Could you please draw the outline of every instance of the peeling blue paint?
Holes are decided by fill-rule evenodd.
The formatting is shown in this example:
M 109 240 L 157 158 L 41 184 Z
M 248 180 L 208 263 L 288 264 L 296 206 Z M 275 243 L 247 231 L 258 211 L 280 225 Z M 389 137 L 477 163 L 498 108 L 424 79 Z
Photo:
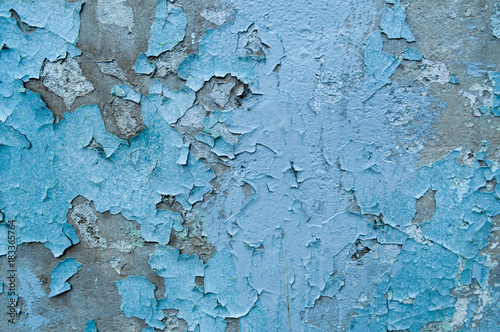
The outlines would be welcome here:
M 92 320 L 88 320 L 85 328 L 84 332 L 97 332 L 97 328 L 96 323 Z
M 406 23 L 406 17 L 407 17 L 405 9 L 400 4 L 399 0 L 396 0 L 390 3 L 394 4 L 391 8 L 387 7 L 384 10 L 380 22 L 380 26 L 383 33 L 387 35 L 388 38 L 393 39 L 403 38 L 410 42 L 416 41 L 412 33 L 408 27 Z
M 500 72 L 488 72 L 488 79 L 492 82 L 493 88 L 492 95 L 491 99 L 486 102 L 486 103 L 479 107 L 480 113 L 485 114 L 491 112 L 495 116 L 500 116 Z
M 490 18 L 490 24 L 492 31 L 491 30 L 492 35 L 496 37 L 496 38 L 500 38 L 500 3 L 498 0 L 494 6 L 495 9 L 493 13 Z
M 82 53 L 75 46 L 78 39 L 78 32 L 80 25 L 79 13 L 81 8 L 81 2 L 68 3 L 62 0 L 48 3 L 24 0 L 13 2 L 1 2 L 0 7 L 0 30 L 4 32 L 0 37 L 0 60 L 3 64 L 0 68 L 0 74 L 2 78 L 0 85 L 0 121 L 4 122 L 7 118 L 19 104 L 24 102 L 23 93 L 19 89 L 24 88 L 19 80 L 26 81 L 32 78 L 39 78 L 42 65 L 44 60 L 54 61 L 66 57 L 66 53 L 75 56 Z M 16 22 L 11 16 L 11 8 L 17 12 L 24 22 L 36 28 L 32 34 L 25 34 L 21 31 Z
M 211 147 L 214 147 L 215 142 L 213 137 L 203 133 L 201 133 L 196 136 L 196 140 L 200 142 L 204 143 Z
M 148 75 L 152 73 L 155 69 L 156 65 L 149 62 L 147 56 L 143 53 L 141 53 L 137 59 L 136 63 L 133 68 L 137 75 L 138 74 L 144 74 Z
M 128 318 L 135 317 L 145 320 L 145 323 L 155 328 L 162 329 L 166 326 L 161 320 L 163 319 L 164 315 L 154 295 L 155 286 L 145 278 L 141 276 L 132 276 L 123 280 L 115 282 L 122 299 L 121 309 Z
M 408 47 L 405 52 L 404 55 L 404 59 L 407 60 L 418 61 L 422 60 L 423 56 L 422 55 L 419 51 L 412 48 L 413 47 Z
M 451 73 L 449 82 L 452 84 L 459 84 L 460 82 L 460 81 L 456 75 L 457 74 L 452 74 Z
M 22 97 L 27 100 L 23 108 L 18 108 L 4 123 L 24 135 L 31 145 L 29 149 L 3 145 L 6 157 L 2 159 L 1 169 L 4 175 L 0 180 L 3 194 L 1 200 L 4 212 L 8 219 L 17 219 L 20 225 L 29 222 L 30 226 L 21 228 L 20 242 L 42 242 L 59 257 L 66 248 L 78 242 L 75 234 L 70 231 L 71 226 L 64 226 L 67 211 L 73 198 L 82 193 L 96 204 L 98 211 L 120 212 L 127 218 L 136 220 L 144 227 L 142 235 L 146 240 L 170 235 L 164 227 L 160 235 L 155 234 L 155 225 L 169 225 L 170 221 L 164 219 L 162 213 L 156 211 L 156 205 L 161 199 L 161 195 L 174 195 L 186 207 L 199 200 L 202 195 L 212 190 L 210 182 L 214 177 L 212 170 L 207 170 L 201 161 L 190 157 L 188 165 L 176 165 L 182 144 L 182 137 L 164 119 L 175 122 L 195 100 L 193 91 L 183 89 L 173 92 L 158 84 L 151 88 L 160 87 L 162 95 L 152 93 L 141 101 L 146 129 L 130 140 L 130 145 L 105 131 L 103 122 L 97 106 L 83 106 L 73 113 L 67 113 L 64 121 L 53 126 L 52 117 L 38 95 L 28 92 Z M 103 146 L 104 155 L 100 156 L 98 151 L 86 148 L 93 138 Z M 19 199 L 24 195 L 34 195 L 39 199 L 30 201 L 29 207 L 22 207 L 27 200 Z M 38 173 L 34 179 L 29 169 L 37 164 Z M 27 125 L 29 119 L 35 120 L 39 127 Z M 114 180 L 115 175 L 134 182 Z M 142 200 L 145 204 L 138 207 L 136 199 Z M 151 146 L 151 139 L 159 143 Z M 49 150 L 51 159 L 45 159 Z M 53 168 L 54 161 L 60 166 Z M 195 186 L 197 191 L 190 194 Z M 50 150 L 46 149 L 49 141 Z M 86 179 L 83 183 L 78 179 Z M 90 178 L 86 174 L 93 174 Z
M 80 3 L 42 7 L 1 5 L 0 24 L 8 33 L 2 36 L 1 73 L 0 146 L 0 208 L 6 219 L 19 223 L 19 243 L 42 242 L 57 256 L 79 241 L 74 228 L 66 222 L 66 214 L 75 196 L 82 195 L 93 202 L 98 212 L 118 213 L 140 224 L 143 239 L 160 244 L 148 263 L 165 284 L 165 293 L 157 300 L 154 285 L 141 275 L 114 282 L 122 299 L 121 309 L 127 317 L 137 317 L 150 326 L 143 330 L 164 329 L 165 309 L 178 309 L 177 317 L 186 321 L 190 331 L 224 331 L 228 318 L 238 318 L 242 331 L 321 331 L 327 323 L 314 319 L 313 311 L 323 297 L 337 301 L 343 328 L 353 331 L 421 330 L 428 322 L 439 322 L 449 330 L 456 328 L 454 318 L 460 309 L 465 330 L 481 304 L 477 300 L 459 309 L 457 289 L 477 285 L 478 293 L 487 290 L 490 268 L 482 252 L 492 231 L 492 218 L 500 214 L 500 170 L 488 159 L 485 146 L 470 164 L 459 164 L 457 151 L 425 167 L 417 167 L 423 145 L 434 133 L 433 122 L 439 112 L 428 105 L 436 101 L 425 87 L 400 86 L 390 80 L 403 59 L 421 61 L 422 53 L 410 47 L 399 57 L 383 52 L 383 37 L 416 40 L 406 24 L 406 12 L 397 0 L 386 1 L 379 27 L 375 26 L 376 3 L 363 1 L 357 6 L 340 3 L 335 15 L 321 7 L 329 3 L 318 1 L 305 6 L 283 1 L 263 3 L 261 7 L 235 0 L 235 19 L 205 33 L 199 44 L 199 54 L 191 54 L 178 66 L 178 77 L 187 82 L 176 91 L 154 81 L 146 97 L 125 83 L 107 90 L 117 97 L 140 103 L 146 128 L 126 142 L 106 132 L 98 105 L 82 106 L 56 124 L 39 95 L 23 88 L 21 80 L 38 77 L 44 59 L 54 60 L 79 54 L 75 46 L 79 24 Z M 215 173 L 190 151 L 190 145 L 173 126 L 196 103 L 198 91 L 214 77 L 223 78 L 229 73 L 249 87 L 241 107 L 209 112 L 195 136 L 230 169 L 219 177 L 217 190 L 212 186 Z M 181 7 L 159 0 L 146 54 L 141 53 L 134 68 L 137 74 L 151 74 L 156 67 L 147 59 L 171 50 L 185 38 L 187 19 Z M 183 215 L 156 207 L 168 195 L 203 222 L 202 235 L 218 249 L 205 263 L 196 255 L 185 255 L 168 246 L 172 230 L 183 231 Z M 81 266 L 71 257 L 59 263 L 52 273 L 51 297 L 71 289 L 67 281 Z M 427 192 L 434 192 L 435 210 L 428 219 L 415 223 L 418 202 Z M 490 72 L 495 97 L 484 109 L 497 115 L 500 104 L 500 75 Z M 9 14 L 13 7 L 25 22 L 38 28 L 30 35 L 24 35 Z M 60 27 L 39 17 L 47 8 L 65 19 Z M 482 64 L 469 64 L 468 71 L 471 76 L 484 75 Z M 354 20 L 346 34 L 336 33 L 348 18 Z M 366 245 L 360 252 L 378 254 L 363 263 L 357 248 Z M 360 45 L 366 35 L 363 51 L 349 49 L 351 43 Z M 6 253 L 6 236 L 1 235 L 0 253 Z M 342 47 L 333 47 L 328 39 L 335 35 Z M 94 141 L 103 147 L 96 150 L 88 146 Z M 86 331 L 96 327 L 89 319 Z M 6 225 L 0 225 L 0 234 L 6 233 Z M 226 130 L 237 138 L 229 140 Z
M 165 51 L 172 50 L 184 38 L 187 21 L 186 16 L 181 8 L 175 6 L 165 0 L 159 0 L 155 12 L 155 20 L 151 28 L 150 35 L 150 39 L 148 43 L 148 49 L 145 55 L 148 56 L 157 56 Z
M 70 290 L 72 286 L 67 282 L 72 276 L 76 274 L 82 265 L 80 263 L 76 262 L 74 258 L 68 258 L 58 263 L 58 264 L 50 274 L 51 278 L 51 282 L 50 286 L 51 290 L 48 297 L 53 297 Z

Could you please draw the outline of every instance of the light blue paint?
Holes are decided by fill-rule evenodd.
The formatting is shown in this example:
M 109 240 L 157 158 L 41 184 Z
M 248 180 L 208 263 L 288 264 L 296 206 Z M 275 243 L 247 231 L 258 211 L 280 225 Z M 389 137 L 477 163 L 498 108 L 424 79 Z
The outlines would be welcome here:
M 127 94 L 122 87 L 114 85 L 111 91 L 111 93 L 114 95 L 119 97 L 123 97 L 127 96 Z
M 417 50 L 413 49 L 412 47 L 408 47 L 405 52 L 404 55 L 404 59 L 406 60 L 417 61 L 421 61 L 423 57 L 421 53 Z
M 152 73 L 155 69 L 156 65 L 152 63 L 150 63 L 147 57 L 144 53 L 141 53 L 137 59 L 136 63 L 133 68 L 137 75 L 138 74 L 144 74 L 148 75 Z
M 151 28 L 150 35 L 150 39 L 148 42 L 148 49 L 145 55 L 148 56 L 157 56 L 162 53 L 173 49 L 178 43 L 184 39 L 187 22 L 186 16 L 181 8 L 169 3 L 165 0 L 159 0 L 155 12 L 155 20 Z M 143 70 L 147 71 L 147 67 Z
M 154 294 L 155 286 L 145 278 L 141 276 L 132 276 L 123 280 L 114 282 L 122 298 L 122 302 L 121 309 L 128 318 L 135 317 L 142 319 L 150 326 L 156 328 L 161 329 L 165 328 L 165 324 L 161 321 L 164 317 L 164 314 L 159 306 Z
M 196 140 L 200 142 L 204 143 L 211 147 L 214 147 L 215 142 L 213 137 L 209 135 L 202 133 L 201 133 L 196 136 Z
M 491 34 L 497 38 L 500 38 L 500 1 L 497 1 L 495 5 L 494 4 L 494 9 L 495 9 L 490 18 Z
M 0 207 L 7 220 L 14 219 L 21 225 L 20 242 L 44 242 L 57 256 L 79 240 L 65 218 L 72 199 L 80 194 L 93 201 L 98 211 L 116 213 L 140 223 L 142 238 L 161 244 L 150 259 L 150 267 L 165 281 L 165 296 L 157 300 L 154 294 L 155 286 L 141 275 L 116 282 L 125 316 L 142 318 L 151 327 L 163 328 L 164 309 L 179 309 L 178 317 L 187 321 L 190 331 L 224 331 L 227 317 L 239 318 L 242 331 L 309 331 L 325 329 L 327 323 L 313 319 L 313 310 L 320 296 L 336 299 L 343 326 L 352 331 L 418 330 L 430 321 L 449 321 L 456 309 L 452 289 L 477 282 L 482 291 L 487 287 L 489 270 L 480 252 L 485 246 L 492 227 L 490 217 L 500 214 L 499 185 L 492 191 L 484 190 L 487 183 L 500 175 L 482 150 L 470 166 L 457 163 L 457 151 L 428 166 L 416 168 L 426 139 L 434 139 L 433 121 L 446 106 L 424 88 L 399 86 L 389 80 L 402 60 L 383 52 L 382 31 L 390 38 L 414 39 L 406 24 L 406 12 L 397 1 L 383 10 L 379 31 L 375 20 L 378 4 L 372 1 L 340 2 L 316 1 L 306 6 L 281 0 L 270 2 L 234 1 L 235 20 L 207 32 L 199 44 L 199 53 L 189 55 L 178 68 L 178 76 L 187 83 L 175 92 L 156 81 L 140 102 L 146 128 L 127 143 L 106 132 L 97 106 L 83 106 L 56 125 L 39 96 L 29 91 L 20 92 L 19 69 L 4 74 L 12 79 L 0 87 L 5 137 L 1 145 Z M 171 127 L 196 101 L 196 93 L 212 76 L 224 77 L 229 73 L 248 85 L 250 90 L 241 107 L 225 112 L 213 112 L 202 122 L 205 127 L 200 137 L 231 168 L 219 179 L 220 187 L 216 193 L 210 183 L 216 175 L 189 152 L 181 134 Z M 172 229 L 182 230 L 181 214 L 155 208 L 164 195 L 170 195 L 203 221 L 203 236 L 218 249 L 205 265 L 198 257 L 181 255 L 178 250 L 167 247 Z M 181 9 L 160 0 L 157 8 L 147 55 L 156 55 L 173 48 L 184 36 L 186 18 Z M 415 230 L 416 201 L 429 190 L 435 190 L 436 210 L 430 219 L 419 224 L 420 236 Z M 245 43 L 254 31 L 265 46 L 260 57 L 248 55 Z M 351 257 L 359 242 L 371 248 L 363 264 L 354 263 Z M 231 143 L 211 128 L 220 121 L 239 139 Z M 17 58 L 12 51 L 1 50 L 0 59 L 8 68 Z M 141 54 L 135 69 L 149 74 L 151 69 Z M 23 38 L 10 18 L 3 20 L 5 27 Z M 86 148 L 93 138 L 104 147 L 101 152 Z M 468 325 L 477 305 L 473 302 L 467 309 Z M 472 63 L 470 73 L 482 76 L 485 72 Z M 195 284 L 196 277 L 204 277 L 204 287 Z M 119 88 L 128 96 L 132 93 L 125 84 Z M 496 92 L 498 78 L 490 74 Z M 209 191 L 217 194 L 201 201 Z
M 460 81 L 456 75 L 457 74 L 451 74 L 450 77 L 449 82 L 452 84 L 459 84 L 460 82 Z
M 11 127 L 1 122 L 0 125 L 0 145 L 6 146 L 10 146 L 18 148 L 29 148 L 31 144 L 27 141 L 25 136 L 21 134 Z
M 478 67 L 482 65 L 482 63 L 471 63 L 467 64 L 467 72 L 470 76 L 475 77 L 481 77 L 486 74 L 487 74 L 487 70 L 485 70 L 480 67 Z
M 151 256 L 150 265 L 157 275 L 164 278 L 165 288 L 165 298 L 159 301 L 162 308 L 175 308 L 179 310 L 177 317 L 186 320 L 191 330 L 198 326 L 203 330 L 225 328 L 226 322 L 222 320 L 226 317 L 238 317 L 243 315 L 250 309 L 251 303 L 242 304 L 241 300 L 248 291 L 252 292 L 255 300 L 257 295 L 255 291 L 250 288 L 248 282 L 241 284 L 234 276 L 234 259 L 228 251 L 220 251 L 215 253 L 213 257 L 206 266 L 195 256 L 180 255 L 177 249 L 163 247 L 159 247 L 155 253 Z M 204 277 L 204 287 L 200 288 L 194 283 L 197 276 Z M 170 266 L 176 266 L 176 269 L 171 269 Z
M 140 103 L 142 97 L 141 93 L 134 90 L 127 84 L 122 84 L 124 85 L 114 85 L 111 91 L 112 94 L 118 96 L 116 97 L 121 97 L 125 100 L 129 100 L 134 102 L 136 103 Z
M 492 83 L 493 87 L 493 95 L 490 101 L 487 102 L 479 108 L 482 114 L 491 112 L 495 116 L 500 117 L 500 72 L 488 72 L 488 80 Z
M 196 99 L 196 94 L 190 89 L 184 86 L 180 89 L 173 91 L 165 86 L 161 86 L 155 79 L 155 82 L 151 88 L 152 89 L 162 89 L 158 94 L 162 96 L 162 100 L 157 103 L 157 107 L 158 111 L 162 116 L 168 123 L 175 123 L 178 119 L 184 115 L 187 109 L 191 107 Z M 153 93 L 150 89 L 150 93 Z
M 382 36 L 380 31 L 377 31 L 370 35 L 365 42 L 364 56 L 366 89 L 368 98 L 372 96 L 377 90 L 386 85 L 391 83 L 390 78 L 400 64 L 400 60 L 389 54 L 382 52 L 383 44 Z
M 188 158 L 189 154 L 189 143 L 185 144 L 181 147 L 181 149 L 179 159 L 177 160 L 177 164 L 182 165 L 187 165 Z
M 49 297 L 53 297 L 70 290 L 72 286 L 67 282 L 72 276 L 76 274 L 82 265 L 80 263 L 76 262 L 74 258 L 68 258 L 58 263 L 58 264 L 50 274 L 51 278 L 50 289 Z
M 77 242 L 76 236 L 65 223 L 67 211 L 73 198 L 82 194 L 95 203 L 97 210 L 103 212 L 109 210 L 113 213 L 121 213 L 128 219 L 136 220 L 143 225 L 142 236 L 147 240 L 169 237 L 170 233 L 164 226 L 160 234 L 156 234 L 155 225 L 170 225 L 170 221 L 164 219 L 163 214 L 156 210 L 156 205 L 161 199 L 161 195 L 174 195 L 187 208 L 204 194 L 212 190 L 210 182 L 214 177 L 212 170 L 207 170 L 201 161 L 191 158 L 187 165 L 177 165 L 183 138 L 163 118 L 175 122 L 194 101 L 194 93 L 187 88 L 172 92 L 165 88 L 160 95 L 152 93 L 141 101 L 146 129 L 127 143 L 106 132 L 97 106 L 83 106 L 73 113 L 66 113 L 64 121 L 53 126 L 51 113 L 46 109 L 39 96 L 28 91 L 23 97 L 26 102 L 7 119 L 5 124 L 22 133 L 31 144 L 30 149 L 1 145 L 6 157 L 2 159 L 1 166 L 4 176 L 0 181 L 3 193 L 0 202 L 8 219 L 16 219 L 20 226 L 29 223 L 30 227 L 20 227 L 19 242 L 43 242 L 58 257 L 68 247 Z M 93 138 L 102 145 L 104 153 L 86 148 Z M 190 193 L 195 186 L 199 188 L 190 200 Z M 35 177 L 30 170 L 34 166 L 37 170 Z M 58 163 L 58 167 L 53 167 L 53 162 Z M 158 143 L 150 145 L 151 140 Z
M 84 332 L 97 332 L 97 328 L 96 323 L 92 320 L 87 320 L 87 323 Z
M 410 42 L 416 41 L 412 33 L 408 27 L 406 23 L 406 14 L 405 9 L 400 5 L 399 0 L 397 0 L 393 2 L 392 1 L 393 5 L 390 9 L 389 7 L 384 8 L 380 22 L 380 26 L 384 34 L 386 34 L 389 39 L 396 39 L 403 38 Z
M 22 323 L 25 328 L 31 330 L 39 330 L 51 321 L 43 315 L 43 305 L 40 304 L 40 300 L 46 297 L 46 292 L 41 288 L 41 283 L 37 276 L 25 267 L 21 267 L 17 270 L 18 288 L 18 295 L 26 302 L 26 308 L 25 312 L 27 313 L 26 318 Z

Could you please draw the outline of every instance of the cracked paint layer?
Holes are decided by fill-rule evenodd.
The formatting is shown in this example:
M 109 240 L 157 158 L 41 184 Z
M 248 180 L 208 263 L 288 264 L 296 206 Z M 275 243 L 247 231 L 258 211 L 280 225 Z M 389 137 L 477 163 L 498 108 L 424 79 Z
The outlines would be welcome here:
M 95 87 L 77 60 L 80 3 L 19 1 L 0 4 L 1 45 L 0 120 L 0 207 L 3 221 L 16 220 L 19 244 L 42 243 L 57 257 L 65 255 L 65 250 L 82 242 L 96 252 L 121 247 L 101 237 L 99 223 L 103 213 L 120 214 L 130 223 L 137 221 L 141 230 L 130 227 L 126 234 L 138 242 L 123 250 L 131 256 L 143 245 L 149 250 L 149 270 L 133 275 L 122 258 L 108 258 L 103 265 L 113 271 L 123 315 L 140 319 L 142 330 L 169 329 L 173 320 L 190 331 L 222 331 L 234 328 L 244 331 L 441 331 L 472 330 L 496 304 L 499 292 L 494 287 L 496 265 L 490 252 L 496 219 L 500 214 L 500 170 L 486 143 L 468 156 L 450 147 L 447 156 L 424 166 L 418 165 L 428 141 L 440 139 L 434 120 L 449 109 L 433 84 L 459 84 L 445 62 L 426 60 L 406 22 L 407 10 L 398 0 L 379 3 L 364 1 L 336 3 L 334 16 L 327 1 L 318 1 L 305 6 L 285 1 L 250 3 L 237 0 L 193 13 L 186 3 L 158 0 L 146 50 L 138 50 L 134 68 L 120 68 L 115 60 L 96 62 L 96 69 L 122 81 L 110 85 L 105 92 L 112 100 L 102 108 L 98 102 L 81 106 L 56 121 L 40 95 L 24 87 L 23 82 L 40 77 L 49 90 L 63 98 L 67 107 Z M 19 295 L 34 314 L 25 323 L 35 330 L 48 324 L 35 305 L 46 295 L 30 270 L 21 270 Z M 134 13 L 131 2 L 97 2 L 98 21 L 132 30 Z M 73 258 L 66 258 L 51 271 L 50 298 L 72 289 L 68 281 L 82 266 Z M 184 45 L 195 16 L 215 24 L 199 39 L 197 51 L 187 54 L 175 48 Z M 492 100 L 486 109 L 497 116 L 500 78 L 494 63 L 489 71 L 470 66 L 472 75 L 492 82 Z M 408 85 L 390 78 L 411 62 L 423 67 Z M 104 120 L 112 113 L 125 136 L 120 138 L 107 132 Z M 166 51 L 181 59 L 176 70 L 160 69 Z M 0 253 L 7 253 L 7 223 L 1 222 Z M 126 107 L 139 109 L 144 124 L 123 112 Z M 139 74 L 144 85 L 126 81 L 124 71 Z M 97 330 L 94 320 L 88 320 L 85 331 Z M 78 195 L 87 198 L 83 204 L 71 204 Z M 400 53 L 390 49 L 401 42 Z M 57 84 L 62 77 L 72 84 Z M 44 19 L 43 13 L 58 20 Z
M 51 290 L 48 297 L 53 297 L 70 290 L 71 286 L 67 281 L 75 274 L 76 274 L 82 265 L 80 263 L 76 262 L 74 258 L 67 258 L 59 263 L 50 274 L 51 278 L 51 282 L 50 286 Z
M 84 332 L 97 332 L 97 328 L 96 323 L 92 320 L 88 320 Z
M 182 90 L 174 92 L 158 84 L 152 86 L 149 96 L 141 101 L 144 118 L 147 128 L 130 140 L 129 144 L 106 132 L 97 106 L 83 106 L 75 112 L 66 114 L 66 119 L 56 125 L 52 125 L 52 117 L 37 95 L 28 92 L 26 96 L 36 99 L 40 109 L 18 109 L 4 123 L 23 132 L 23 122 L 28 118 L 38 118 L 41 128 L 26 128 L 25 136 L 32 144 L 30 149 L 11 150 L 13 143 L 3 147 L 10 150 L 2 163 L 4 192 L 2 201 L 9 205 L 4 212 L 8 219 L 17 219 L 21 225 L 28 223 L 29 227 L 22 228 L 19 239 L 23 242 L 42 242 L 59 257 L 67 247 L 77 243 L 63 231 L 69 202 L 80 193 L 85 192 L 85 197 L 95 202 L 99 212 L 110 211 L 115 214 L 121 212 L 126 218 L 144 222 L 142 236 L 146 239 L 152 239 L 159 236 L 168 243 L 172 218 L 156 208 L 156 203 L 160 202 L 162 195 L 175 195 L 186 208 L 198 200 L 203 194 L 212 190 L 210 182 L 214 177 L 213 172 L 205 168 L 201 161 L 191 158 L 186 166 L 176 164 L 182 144 L 182 137 L 164 119 L 175 121 L 183 108 L 189 107 L 194 101 L 194 93 Z M 36 194 L 39 198 L 20 214 L 14 211 L 16 206 L 24 203 L 19 197 Z M 47 155 L 45 143 L 50 141 L 53 148 L 50 159 L 45 159 L 46 165 L 39 164 L 40 154 Z M 11 167 L 15 164 L 26 170 L 26 179 L 18 188 L 19 174 Z M 133 186 L 137 196 L 145 198 L 143 207 L 131 202 L 137 197 L 128 194 Z M 76 184 L 78 177 L 87 172 L 94 174 L 86 183 Z M 87 148 L 93 139 L 102 146 L 102 151 Z M 27 170 L 36 163 L 39 171 L 35 179 Z M 71 138 L 72 143 L 68 145 L 64 134 L 59 136 L 58 131 L 67 133 Z M 115 159 L 122 165 L 123 170 L 116 169 Z M 122 180 L 114 179 L 111 174 L 122 176 Z M 61 165 L 56 168 L 52 167 L 54 161 Z M 157 145 L 148 144 L 152 140 L 157 140 Z M 157 174 L 162 180 L 158 181 L 152 174 Z M 133 184 L 123 180 L 134 178 Z M 110 194 L 114 198 L 102 200 L 99 196 L 111 198 Z M 120 189 L 123 185 L 130 189 Z M 28 222 L 32 217 L 36 222 Z M 111 186 L 107 188 L 103 181 Z
M 145 278 L 141 276 L 132 276 L 123 280 L 114 282 L 122 298 L 122 304 L 121 308 L 127 317 L 135 317 L 144 319 L 147 324 L 155 328 L 162 329 L 166 326 L 160 321 L 163 317 L 163 313 L 154 295 L 154 291 L 156 287 Z

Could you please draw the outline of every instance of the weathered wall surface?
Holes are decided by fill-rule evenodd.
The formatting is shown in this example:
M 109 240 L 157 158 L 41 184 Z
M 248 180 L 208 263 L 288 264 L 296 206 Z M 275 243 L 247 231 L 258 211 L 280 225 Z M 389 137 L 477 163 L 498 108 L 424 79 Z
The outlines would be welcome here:
M 9 0 L 0 2 L 0 240 L 2 331 L 495 331 L 500 329 L 500 148 L 500 2 L 492 0 L 431 0 L 227 1 L 147 0 L 45 1 Z

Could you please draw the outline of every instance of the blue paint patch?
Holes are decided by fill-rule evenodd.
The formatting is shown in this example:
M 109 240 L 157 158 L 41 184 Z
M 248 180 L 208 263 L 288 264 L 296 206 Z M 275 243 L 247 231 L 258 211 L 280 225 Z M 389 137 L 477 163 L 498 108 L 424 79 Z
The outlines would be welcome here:
M 164 317 L 164 313 L 159 306 L 154 294 L 155 286 L 145 278 L 141 276 L 132 276 L 120 281 L 116 281 L 115 283 L 122 298 L 122 302 L 121 309 L 128 318 L 135 317 L 142 319 L 150 326 L 156 328 L 161 329 L 165 328 L 165 324 L 161 321 Z
M 500 38 L 500 2 L 496 1 L 498 2 L 495 5 L 495 9 L 493 13 L 490 18 L 491 34 L 497 38 Z
M 404 58 L 405 60 L 416 61 L 421 61 L 423 57 L 422 55 L 419 51 L 414 49 L 410 47 L 408 47 L 405 52 L 404 54 Z
M 181 149 L 179 159 L 177 160 L 177 164 L 182 165 L 187 165 L 189 153 L 189 143 L 185 144 L 181 147 Z
M 97 328 L 96 323 L 92 320 L 87 320 L 87 323 L 84 332 L 97 332 Z
M 53 297 L 70 290 L 72 286 L 67 282 L 71 277 L 77 273 L 81 266 L 81 263 L 76 262 L 74 258 L 68 258 L 58 263 L 58 264 L 50 274 L 51 278 L 50 289 L 49 297 Z
M 397 0 L 393 2 L 393 6 L 391 8 L 387 7 L 383 11 L 380 23 L 381 28 L 383 33 L 386 34 L 389 39 L 398 39 L 403 38 L 410 42 L 416 41 L 412 33 L 408 27 L 406 23 L 406 16 L 405 8 L 400 5 L 399 0 Z
M 391 83 L 390 78 L 395 72 L 400 63 L 400 60 L 389 54 L 382 52 L 383 44 L 382 36 L 380 31 L 377 31 L 370 35 L 365 42 L 364 55 L 365 75 L 365 79 L 367 98 L 371 97 L 377 90 L 386 85 Z
M 148 75 L 152 73 L 155 69 L 156 65 L 152 63 L 150 63 L 147 57 L 144 53 L 140 53 L 140 54 L 133 68 L 137 75 L 138 74 L 143 74 Z
M 452 84 L 459 84 L 460 82 L 460 81 L 456 75 L 457 74 L 451 74 L 450 77 L 449 82 Z
M 487 73 L 487 70 L 485 70 L 479 67 L 483 63 L 471 63 L 467 65 L 467 72 L 470 76 L 475 77 L 481 77 Z
M 136 103 L 140 103 L 142 97 L 141 93 L 134 90 L 127 84 L 122 84 L 124 85 L 114 85 L 111 91 L 112 94 L 122 98 L 125 100 L 129 100 L 134 102 Z
M 163 52 L 171 50 L 180 42 L 184 39 L 187 22 L 187 18 L 182 9 L 171 4 L 164 0 L 159 0 L 155 12 L 155 20 L 151 28 L 150 34 L 150 38 L 148 42 L 148 49 L 145 55 L 148 56 L 157 56 Z M 145 67 L 144 71 L 148 71 Z

